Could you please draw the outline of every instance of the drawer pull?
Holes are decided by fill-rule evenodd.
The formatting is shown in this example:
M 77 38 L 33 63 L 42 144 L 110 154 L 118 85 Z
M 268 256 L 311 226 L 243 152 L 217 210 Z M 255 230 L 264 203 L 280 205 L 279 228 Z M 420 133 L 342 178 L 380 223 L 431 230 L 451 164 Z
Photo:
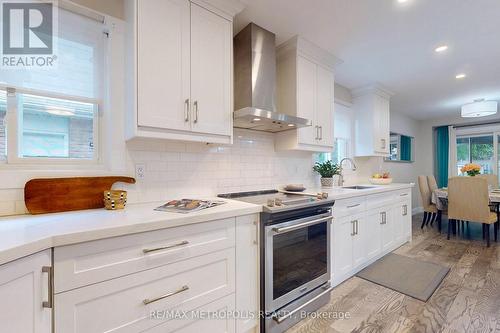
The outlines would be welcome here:
M 42 273 L 47 273 L 48 277 L 48 296 L 47 301 L 43 301 L 42 303 L 42 307 L 45 308 L 53 308 L 53 270 L 51 266 L 43 266 L 42 269 Z
M 360 204 L 354 204 L 356 205 L 347 206 L 348 209 L 360 206 Z
M 146 254 L 152 252 L 168 249 L 178 247 L 189 244 L 189 242 L 187 241 L 182 241 L 182 242 L 175 244 L 162 247 L 155 248 L 151 249 L 143 249 L 143 253 Z
M 183 292 L 189 290 L 189 288 L 186 284 L 185 286 L 182 286 L 179 290 L 165 294 L 156 298 L 151 299 L 147 299 L 143 300 L 144 305 L 147 305 L 163 299 L 170 297 Z
M 405 194 L 400 194 L 400 196 L 407 196 L 409 194 L 407 193 L 403 193 Z

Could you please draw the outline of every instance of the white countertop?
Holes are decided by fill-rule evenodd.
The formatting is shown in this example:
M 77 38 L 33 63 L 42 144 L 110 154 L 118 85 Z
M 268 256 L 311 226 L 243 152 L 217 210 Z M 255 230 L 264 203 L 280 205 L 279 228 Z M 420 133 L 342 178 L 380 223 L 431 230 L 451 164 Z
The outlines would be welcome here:
M 125 210 L 109 211 L 104 209 L 100 209 L 41 215 L 28 215 L 0 218 L 0 265 L 5 263 L 53 247 L 73 244 L 100 239 L 185 225 L 257 213 L 263 211 L 261 206 L 238 201 L 223 199 L 228 203 L 197 212 L 186 214 L 163 212 L 153 210 L 165 202 L 128 205 Z M 337 188 L 327 188 L 307 189 L 306 191 L 311 193 L 328 192 L 330 198 L 337 200 L 353 197 L 361 196 L 414 187 L 414 184 L 395 184 L 380 186 L 381 185 L 359 184 L 363 186 L 374 186 L 369 189 L 357 190 Z
M 53 247 L 67 245 L 100 239 L 191 224 L 232 217 L 258 213 L 262 211 L 262 206 L 231 200 L 225 200 L 226 204 L 187 214 L 157 211 L 153 210 L 165 202 L 160 202 L 144 204 L 130 204 L 123 210 L 110 211 L 103 209 L 86 210 L 53 214 L 37 215 L 24 215 L 13 217 L 0 218 L 0 265 L 7 262 Z
M 368 183 L 364 183 L 360 184 L 352 185 L 353 186 L 365 186 L 371 188 L 363 189 L 347 189 L 340 187 L 331 187 L 333 188 L 323 187 L 311 189 L 308 188 L 306 191 L 311 193 L 324 192 L 328 193 L 329 197 L 337 200 L 345 199 L 354 197 L 363 196 L 391 191 L 411 188 L 416 185 L 412 183 L 394 183 L 387 185 L 375 185 Z M 345 186 L 351 186 L 350 184 Z

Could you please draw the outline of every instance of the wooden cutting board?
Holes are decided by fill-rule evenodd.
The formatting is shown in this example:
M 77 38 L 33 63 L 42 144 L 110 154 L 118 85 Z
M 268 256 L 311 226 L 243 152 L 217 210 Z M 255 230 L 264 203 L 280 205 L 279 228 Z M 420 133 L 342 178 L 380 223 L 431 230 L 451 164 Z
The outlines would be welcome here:
M 135 179 L 131 177 L 117 176 L 108 176 L 106 177 L 89 177 L 55 178 L 33 179 L 26 183 L 24 191 L 25 204 L 28 210 L 32 214 L 40 214 L 99 208 L 104 208 L 103 191 L 111 189 L 112 185 L 116 182 L 135 183 Z

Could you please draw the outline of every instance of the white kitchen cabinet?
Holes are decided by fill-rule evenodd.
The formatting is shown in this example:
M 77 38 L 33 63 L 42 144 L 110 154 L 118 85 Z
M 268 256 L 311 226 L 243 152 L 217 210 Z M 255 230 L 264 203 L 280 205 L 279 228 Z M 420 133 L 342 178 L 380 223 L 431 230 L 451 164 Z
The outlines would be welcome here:
M 334 66 L 339 62 L 337 58 L 300 37 L 295 37 L 279 46 L 277 52 L 278 56 L 277 71 L 277 108 L 279 112 L 311 120 L 312 126 L 277 133 L 275 143 L 277 149 L 290 150 L 331 151 L 333 147 L 334 79 Z
M 389 191 L 383 193 L 337 200 L 333 208 L 334 222 L 332 228 L 332 237 L 333 241 L 332 248 L 332 284 L 337 285 L 346 279 L 354 275 L 359 271 L 383 256 L 399 247 L 411 239 L 411 194 L 410 189 Z
M 368 229 L 366 228 L 369 224 L 369 222 L 364 214 L 359 216 L 358 216 L 353 220 L 354 230 L 354 235 L 352 239 L 353 241 L 352 245 L 353 249 L 352 251 L 353 255 L 353 267 L 357 267 L 363 264 L 367 259 L 367 250 L 366 241 L 371 236 L 367 233 Z
M 52 333 L 52 309 L 51 280 L 51 250 L 47 250 L 0 266 L 0 319 L 1 327 L 0 331 L 4 332 L 27 333 Z
M 186 121 L 189 110 L 187 105 L 190 99 L 190 2 L 185 0 L 146 0 L 137 2 L 137 126 L 143 127 L 190 131 L 190 122 Z
M 396 242 L 406 241 L 410 239 L 411 235 L 411 201 L 406 199 L 393 206 L 394 228 L 394 233 Z
M 150 319 L 151 311 L 169 310 L 190 311 L 235 292 L 235 286 L 234 247 L 226 250 L 211 253 L 175 263 L 72 290 L 55 295 L 55 331 L 69 333 L 76 332 L 96 333 L 107 332 L 140 332 L 149 329 L 158 324 L 155 320 Z
M 355 222 L 357 217 L 361 218 L 363 215 L 357 216 L 348 216 L 334 219 L 332 230 L 333 247 L 332 245 L 332 259 L 333 267 L 332 271 L 334 275 L 332 279 L 338 279 L 349 274 L 354 267 L 353 260 L 353 238 L 355 235 Z
M 379 223 L 380 227 L 380 237 L 382 244 L 382 251 L 390 250 L 393 246 L 396 240 L 395 238 L 393 213 L 392 206 L 386 206 L 379 209 L 378 214 L 378 218 L 377 222 Z
M 230 138 L 232 134 L 232 29 L 232 22 L 225 19 L 195 4 L 191 4 L 191 74 L 192 128 L 193 132 Z
M 260 307 L 259 270 L 259 219 L 258 215 L 249 215 L 236 218 L 236 309 L 243 314 L 253 314 L 258 313 Z M 246 316 L 236 320 L 236 332 L 243 333 L 257 332 L 259 325 L 258 317 L 252 318 L 252 316 Z
M 355 113 L 355 156 L 388 156 L 390 148 L 390 98 L 393 94 L 382 87 L 376 86 L 370 86 L 353 91 L 353 109 Z
M 126 0 L 127 28 L 127 67 L 132 68 L 134 75 L 128 78 L 126 133 L 127 140 L 138 138 L 149 138 L 220 143 L 232 143 L 232 70 L 232 17 L 243 8 L 239 5 L 232 5 L 232 0 L 225 3 L 218 2 L 216 7 L 211 0 Z

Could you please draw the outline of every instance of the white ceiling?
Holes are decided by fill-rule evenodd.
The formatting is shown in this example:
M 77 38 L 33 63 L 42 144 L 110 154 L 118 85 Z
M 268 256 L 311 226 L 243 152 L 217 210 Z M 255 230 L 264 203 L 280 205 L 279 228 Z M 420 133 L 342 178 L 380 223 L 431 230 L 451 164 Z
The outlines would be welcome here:
M 460 106 L 479 98 L 500 100 L 500 0 L 409 0 L 402 5 L 395 0 L 243 0 L 248 7 L 235 18 L 235 32 L 251 21 L 277 34 L 278 44 L 297 34 L 329 51 L 344 61 L 336 70 L 336 81 L 350 89 L 377 82 L 386 86 L 395 93 L 391 103 L 391 109 L 408 115 L 416 119 L 438 118 L 459 113 Z M 434 53 L 434 48 L 445 43 L 450 47 L 447 52 L 440 54 Z M 455 80 L 455 75 L 462 72 L 468 75 L 464 80 Z

